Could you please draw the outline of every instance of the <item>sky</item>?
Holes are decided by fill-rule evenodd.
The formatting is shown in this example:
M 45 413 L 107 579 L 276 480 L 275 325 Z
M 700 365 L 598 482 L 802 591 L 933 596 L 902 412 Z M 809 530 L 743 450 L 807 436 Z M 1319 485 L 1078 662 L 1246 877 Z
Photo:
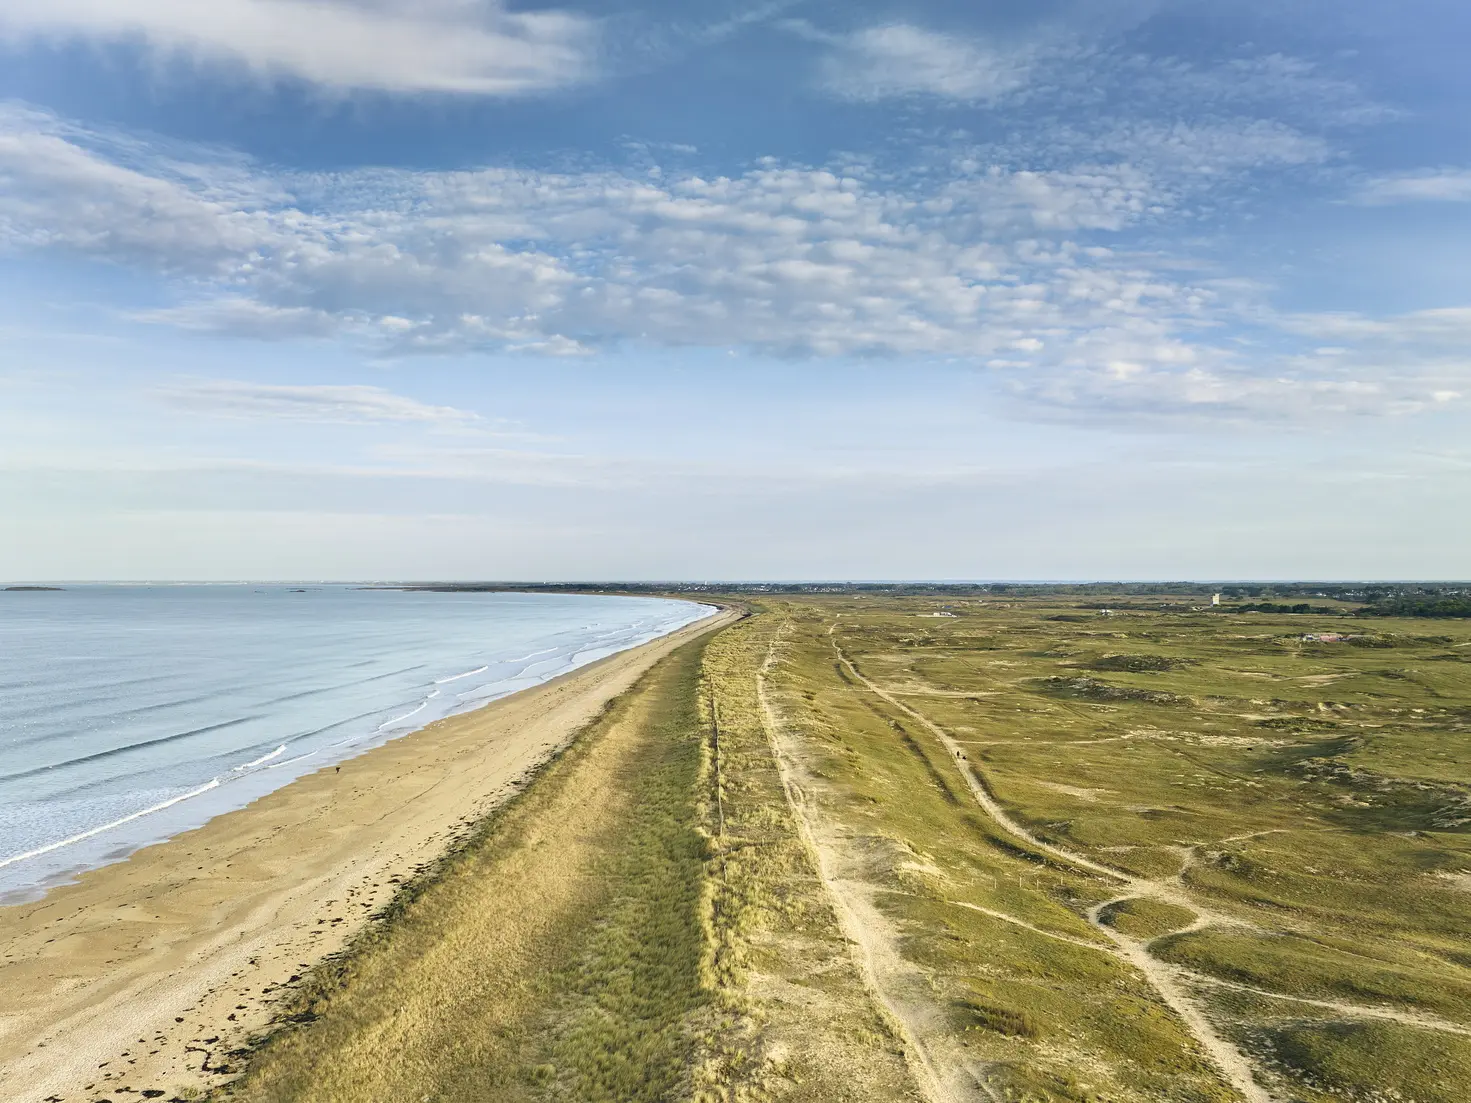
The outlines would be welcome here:
M 470 0 L 4 0 L 0 29 L 0 579 L 1464 579 L 1471 573 L 1471 8 L 1461 0 L 1237 0 L 751 1 L 584 0 L 545 6 Z

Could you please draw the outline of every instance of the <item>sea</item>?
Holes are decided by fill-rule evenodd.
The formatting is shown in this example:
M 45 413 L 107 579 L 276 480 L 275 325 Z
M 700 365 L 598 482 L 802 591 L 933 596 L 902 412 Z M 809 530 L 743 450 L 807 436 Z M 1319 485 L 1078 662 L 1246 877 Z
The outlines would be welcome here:
M 710 606 L 669 599 L 561 594 L 431 592 L 332 585 L 69 586 L 57 591 L 0 591 L 0 904 L 36 898 L 47 888 L 244 805 L 302 775 L 343 760 L 444 717 L 468 710 L 672 631 L 714 613 Z

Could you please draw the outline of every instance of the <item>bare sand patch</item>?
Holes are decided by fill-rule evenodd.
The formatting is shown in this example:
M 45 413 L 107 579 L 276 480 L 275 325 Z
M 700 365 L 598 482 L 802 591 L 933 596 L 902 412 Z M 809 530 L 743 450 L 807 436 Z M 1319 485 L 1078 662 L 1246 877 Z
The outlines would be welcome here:
M 1097 802 L 1102 794 L 1112 794 L 1112 790 L 1100 788 L 1089 788 L 1077 787 L 1064 784 L 1044 781 L 1039 781 L 1036 783 L 1045 788 L 1089 802 Z

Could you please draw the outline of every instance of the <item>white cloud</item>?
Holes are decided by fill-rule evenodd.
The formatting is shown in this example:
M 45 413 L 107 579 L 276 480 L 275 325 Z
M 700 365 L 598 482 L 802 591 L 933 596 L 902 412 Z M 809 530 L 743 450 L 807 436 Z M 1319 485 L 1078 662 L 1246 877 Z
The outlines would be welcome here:
M 224 257 L 247 255 L 271 235 L 269 219 L 263 210 L 264 197 L 201 181 L 172 179 L 164 166 L 156 163 L 145 173 L 89 150 L 70 140 L 52 120 L 25 112 L 0 112 L 0 243 L 38 247 L 57 247 L 103 255 L 120 261 L 152 263 L 171 271 L 212 271 Z
M 197 291 L 189 305 L 146 316 L 187 326 L 266 336 L 357 334 L 403 349 L 475 345 L 571 354 L 622 339 L 674 345 L 746 345 L 779 352 L 974 355 L 1028 337 L 1038 325 L 1086 325 L 1058 314 L 1059 296 L 1076 312 L 1077 248 L 1041 249 L 1027 242 L 1037 232 L 1122 228 L 1149 207 L 1149 180 L 1135 170 L 1100 169 L 1086 174 L 981 172 L 926 195 L 874 177 L 842 176 L 826 170 L 763 165 L 735 178 L 669 177 L 654 183 L 608 170 L 566 174 L 497 169 L 447 173 L 373 172 L 238 183 L 233 202 L 219 196 L 209 165 L 128 168 L 57 133 L 37 132 L 20 121 L 0 143 L 0 246 L 63 248 L 114 262 L 146 264 L 187 276 Z
M 1121 230 L 1150 215 L 1161 213 L 1171 201 L 1168 189 L 1145 172 L 1126 164 L 1089 167 L 1071 171 L 1008 170 L 994 165 L 973 174 L 961 175 L 940 188 L 941 200 L 954 204 L 948 211 L 958 227 L 970 219 L 992 233 L 1010 230 L 1047 234 Z
M 1167 164 L 1193 174 L 1218 175 L 1246 169 L 1319 164 L 1331 159 L 1331 145 L 1322 137 L 1306 134 L 1277 120 L 1240 119 L 1202 123 L 1168 123 L 1146 122 L 1122 123 L 1093 136 L 1080 136 L 1077 145 L 1119 155 L 1125 155 L 1148 165 Z
M 1416 311 L 1386 318 L 1372 318 L 1361 314 L 1345 312 L 1325 312 L 1287 316 L 1280 321 L 1284 329 L 1320 340 L 1346 341 L 1401 346 L 1433 347 L 1447 351 L 1471 349 L 1471 306 Z M 1341 355 L 1345 350 L 1335 347 L 1332 352 Z
M 260 338 L 327 337 L 339 334 L 347 327 L 343 320 L 323 310 L 303 307 L 280 307 L 237 296 L 227 296 L 176 307 L 134 312 L 131 316 L 139 321 L 171 324 L 186 330 L 231 334 Z
M 897 23 L 827 38 L 831 48 L 820 69 L 821 82 L 829 92 L 842 98 L 863 101 L 918 94 L 965 102 L 994 102 L 1025 86 L 1036 57 L 1031 49 L 1003 49 L 975 40 L 939 33 L 908 24 Z
M 1279 53 L 1206 63 L 1110 48 L 1061 23 L 1039 26 L 1027 37 L 1004 40 L 943 33 L 900 21 L 847 33 L 825 32 L 804 21 L 790 20 L 784 24 L 790 31 L 826 47 L 818 69 L 819 85 L 832 96 L 855 101 L 877 101 L 920 94 L 958 103 L 992 105 L 1024 99 L 1055 114 L 1040 133 L 1038 145 L 1076 145 L 1080 135 L 1056 120 L 1080 113 L 1090 118 L 1084 136 L 1095 141 L 1132 135 L 1165 153 L 1176 123 L 1195 154 L 1213 135 L 1230 140 L 1231 148 L 1217 151 L 1235 161 L 1246 142 L 1269 160 L 1298 164 L 1321 159 L 1321 150 L 1304 145 L 1288 121 L 1332 128 L 1372 124 L 1395 118 L 1398 112 L 1369 98 L 1356 84 L 1309 60 Z
M 1193 367 L 1169 372 L 1127 361 L 1117 361 L 1103 367 L 1031 379 L 1017 390 L 1032 400 L 1048 404 L 1071 419 L 1094 417 L 1105 411 L 1113 416 L 1153 417 L 1161 415 L 1235 419 L 1253 424 L 1325 416 L 1373 416 L 1417 414 L 1458 400 L 1459 392 L 1433 389 L 1433 382 L 1423 379 L 1393 379 L 1367 373 L 1365 378 L 1318 378 L 1304 374 L 1265 375 L 1239 370 Z
M 170 405 L 194 412 L 244 419 L 281 418 L 333 423 L 394 422 L 460 425 L 478 419 L 476 414 L 451 407 L 429 405 L 372 385 L 274 385 L 240 381 L 202 380 L 182 382 L 157 390 L 158 397 Z
M 336 175 L 271 175 L 200 156 L 149 159 L 145 151 L 37 115 L 0 116 L 0 249 L 50 248 L 173 274 L 184 304 L 135 316 L 159 323 L 261 338 L 342 337 L 381 352 L 487 349 L 574 356 L 616 344 L 734 348 L 810 356 L 884 355 L 949 358 L 992 367 L 1020 393 L 1058 407 L 1175 410 L 1407 410 L 1471 388 L 1468 366 L 1450 345 L 1468 335 L 1461 311 L 1439 311 L 1393 320 L 1331 315 L 1277 318 L 1260 305 L 1261 289 L 1247 282 L 1202 278 L 1187 259 L 1132 253 L 1115 235 L 1152 220 L 1179 217 L 1204 184 L 1323 153 L 1277 128 L 1149 131 L 1139 163 L 1094 163 L 1043 171 L 1003 167 L 973 153 L 897 176 L 872 167 L 825 169 L 763 162 L 731 178 L 669 172 L 654 178 L 607 169 L 560 173 L 498 168 L 456 172 L 362 171 Z M 337 410 L 337 416 L 389 417 L 381 398 L 234 393 L 206 395 L 216 407 Z
M 1075 74 L 1093 90 L 1101 85 L 1130 101 L 1166 112 L 1186 109 L 1198 116 L 1253 105 L 1266 106 L 1276 118 L 1309 119 L 1332 126 L 1359 126 L 1396 118 L 1396 110 L 1372 100 L 1353 82 L 1326 70 L 1319 62 L 1280 53 L 1231 59 L 1213 65 L 1140 54 L 1117 56 Z
M 159 53 L 185 56 L 200 62 L 227 62 L 266 79 L 288 77 L 339 90 L 372 89 L 393 92 L 435 92 L 504 95 L 539 91 L 580 81 L 591 75 L 595 27 L 584 17 L 557 11 L 509 12 L 496 0 L 97 0 L 7 0 L 0 8 L 0 37 L 19 42 L 38 38 L 141 42 Z
M 1446 202 L 1471 202 L 1471 169 L 1444 169 L 1378 177 L 1366 182 L 1354 196 L 1356 202 L 1366 205 L 1388 205 L 1401 203 L 1433 201 Z

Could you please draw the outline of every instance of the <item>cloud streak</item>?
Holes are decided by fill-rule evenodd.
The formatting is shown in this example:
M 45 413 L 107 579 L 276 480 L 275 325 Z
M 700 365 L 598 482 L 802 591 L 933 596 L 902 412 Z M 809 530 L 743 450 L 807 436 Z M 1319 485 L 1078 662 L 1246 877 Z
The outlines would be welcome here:
M 371 385 L 278 385 L 239 381 L 210 380 L 178 383 L 158 390 L 156 395 L 168 405 L 193 412 L 240 419 L 289 419 L 328 423 L 371 423 L 392 422 L 456 426 L 479 420 L 476 414 L 451 407 L 430 405 Z
M 43 39 L 141 43 L 158 55 L 186 57 L 200 64 L 229 65 L 263 80 L 289 78 L 340 91 L 367 89 L 387 92 L 516 95 L 548 90 L 583 81 L 592 75 L 597 28 L 585 17 L 558 11 L 510 12 L 494 0 L 212 0 L 8 0 L 0 9 L 0 37 L 19 42 Z
M 1362 205 L 1377 206 L 1421 202 L 1471 202 L 1471 169 L 1441 169 L 1377 177 L 1366 182 L 1354 196 L 1354 200 Z

